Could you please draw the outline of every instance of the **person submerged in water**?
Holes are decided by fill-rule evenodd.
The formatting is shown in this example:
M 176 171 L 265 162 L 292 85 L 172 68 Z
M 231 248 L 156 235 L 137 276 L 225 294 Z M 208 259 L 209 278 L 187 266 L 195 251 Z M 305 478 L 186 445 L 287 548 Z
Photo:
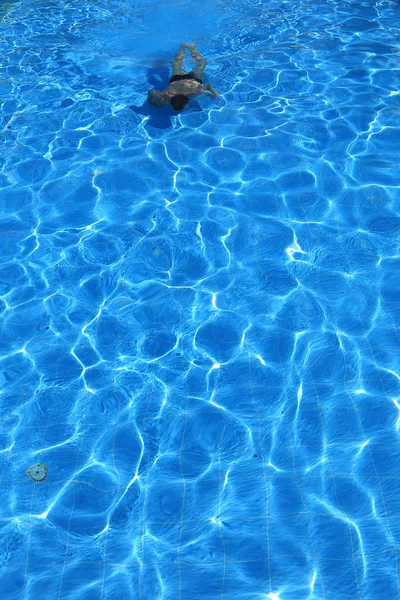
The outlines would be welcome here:
M 194 44 L 181 44 L 175 59 L 172 64 L 173 69 L 168 87 L 162 91 L 158 91 L 153 89 L 148 92 L 148 102 L 156 106 L 161 106 L 170 103 L 174 109 L 178 111 L 183 109 L 188 102 L 190 98 L 201 94 L 208 91 L 214 97 L 218 96 L 217 92 L 213 89 L 210 83 L 203 84 L 204 72 L 206 61 L 202 56 L 195 48 Z M 191 72 L 185 73 L 182 68 L 182 64 L 185 57 L 185 48 L 189 49 L 192 57 L 196 60 L 197 65 Z

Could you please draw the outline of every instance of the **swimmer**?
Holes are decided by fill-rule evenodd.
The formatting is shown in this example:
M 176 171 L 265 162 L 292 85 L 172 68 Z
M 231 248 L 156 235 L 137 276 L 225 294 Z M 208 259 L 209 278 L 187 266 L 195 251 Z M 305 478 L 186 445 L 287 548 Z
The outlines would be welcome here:
M 202 56 L 195 48 L 195 43 L 191 44 L 181 44 L 175 59 L 172 64 L 173 69 L 168 87 L 162 91 L 152 90 L 148 91 L 148 102 L 156 106 L 161 106 L 170 103 L 174 109 L 178 111 L 183 109 L 185 105 L 189 102 L 189 98 L 196 96 L 208 91 L 212 97 L 218 97 L 217 93 L 212 87 L 210 83 L 204 84 L 202 82 L 206 61 Z M 189 49 L 191 55 L 198 65 L 190 73 L 185 73 L 182 68 L 182 64 L 185 57 L 185 48 Z

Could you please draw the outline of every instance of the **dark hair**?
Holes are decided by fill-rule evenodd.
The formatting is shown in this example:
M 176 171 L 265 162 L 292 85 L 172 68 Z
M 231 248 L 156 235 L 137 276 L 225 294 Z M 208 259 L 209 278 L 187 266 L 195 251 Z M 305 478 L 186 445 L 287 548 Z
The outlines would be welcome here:
M 186 96 L 182 94 L 177 94 L 173 96 L 172 95 L 170 102 L 174 109 L 178 111 L 183 109 L 185 105 L 189 102 L 189 98 Z

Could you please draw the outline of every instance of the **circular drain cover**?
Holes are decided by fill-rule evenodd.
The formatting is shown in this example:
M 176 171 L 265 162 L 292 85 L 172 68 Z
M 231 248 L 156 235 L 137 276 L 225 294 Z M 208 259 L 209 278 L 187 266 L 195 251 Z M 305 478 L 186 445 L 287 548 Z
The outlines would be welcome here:
M 27 476 L 34 482 L 42 482 L 46 477 L 48 473 L 48 469 L 46 465 L 44 464 L 37 463 L 29 467 L 26 472 Z

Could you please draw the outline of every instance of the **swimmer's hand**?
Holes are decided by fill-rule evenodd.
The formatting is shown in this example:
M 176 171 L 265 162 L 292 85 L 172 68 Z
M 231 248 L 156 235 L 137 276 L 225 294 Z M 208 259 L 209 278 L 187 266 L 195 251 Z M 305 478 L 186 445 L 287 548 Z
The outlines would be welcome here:
M 208 83 L 203 86 L 203 91 L 209 91 L 211 95 L 215 98 L 219 95 L 218 94 L 212 87 L 210 83 Z

